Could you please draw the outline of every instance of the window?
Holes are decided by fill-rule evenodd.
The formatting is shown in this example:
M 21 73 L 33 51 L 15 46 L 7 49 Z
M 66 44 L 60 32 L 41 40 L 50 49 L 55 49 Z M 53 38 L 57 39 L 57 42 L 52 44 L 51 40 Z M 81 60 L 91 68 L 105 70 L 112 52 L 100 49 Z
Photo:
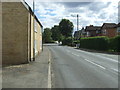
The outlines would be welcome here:
M 90 32 L 87 32 L 87 36 L 90 36 Z
M 36 56 L 38 52 L 37 49 L 37 41 L 35 39 L 34 44 L 35 48 L 34 46 L 35 49 L 35 54 Z
M 35 24 L 34 27 L 35 25 L 35 30 L 33 31 L 37 32 L 37 22 L 35 20 Z
M 96 30 L 96 34 L 100 33 L 98 32 L 100 31 Z
M 104 29 L 103 32 L 103 34 L 106 34 L 106 29 Z
M 118 34 L 120 31 L 120 27 L 118 27 L 117 30 Z

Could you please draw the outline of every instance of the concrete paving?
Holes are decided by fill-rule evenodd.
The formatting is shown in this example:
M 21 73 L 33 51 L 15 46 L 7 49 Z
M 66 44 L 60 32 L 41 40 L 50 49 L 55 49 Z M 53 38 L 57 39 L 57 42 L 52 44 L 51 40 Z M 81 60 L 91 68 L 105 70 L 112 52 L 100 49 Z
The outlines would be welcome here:
M 49 63 L 48 65 L 49 56 L 49 52 L 48 48 L 44 47 L 44 49 L 42 53 L 38 56 L 37 57 L 35 61 L 28 64 L 18 65 L 10 66 L 2 68 L 2 88 L 47 88 L 48 86 L 48 71 Z

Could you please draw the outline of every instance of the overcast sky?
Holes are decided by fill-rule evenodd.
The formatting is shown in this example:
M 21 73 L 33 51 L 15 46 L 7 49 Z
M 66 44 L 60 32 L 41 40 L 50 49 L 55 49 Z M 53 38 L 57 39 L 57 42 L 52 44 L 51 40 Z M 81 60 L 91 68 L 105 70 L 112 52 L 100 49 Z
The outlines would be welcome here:
M 84 2 L 40 2 L 40 0 L 36 0 L 35 3 L 35 13 L 38 18 L 42 24 L 44 28 L 48 27 L 50 28 L 54 26 L 54 25 L 58 25 L 61 19 L 63 18 L 68 19 L 73 22 L 75 29 L 74 27 L 74 31 L 76 31 L 76 25 L 77 25 L 76 16 L 78 13 L 79 17 L 79 29 L 81 29 L 81 27 L 84 27 L 88 25 L 94 25 L 98 26 L 103 24 L 104 23 L 118 23 L 118 4 L 117 0 L 110 1 L 108 2 L 109 1 L 89 2 L 90 1 Z M 32 4 L 31 0 L 25 0 L 31 7 L 32 9 Z

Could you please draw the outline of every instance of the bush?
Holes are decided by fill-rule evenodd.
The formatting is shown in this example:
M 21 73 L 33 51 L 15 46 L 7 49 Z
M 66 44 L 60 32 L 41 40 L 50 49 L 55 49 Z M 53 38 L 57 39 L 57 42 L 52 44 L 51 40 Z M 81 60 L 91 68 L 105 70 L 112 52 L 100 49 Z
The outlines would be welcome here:
M 70 37 L 66 38 L 64 38 L 62 42 L 62 45 L 65 45 L 72 46 L 73 39 Z
M 73 43 L 75 44 L 79 44 L 80 42 L 80 40 L 74 40 Z
M 115 52 L 120 52 L 120 35 L 113 38 L 110 38 L 109 41 L 109 49 L 112 50 L 117 51 Z
M 108 37 L 102 36 L 98 36 L 100 37 L 93 37 L 81 38 L 80 43 L 80 48 L 92 49 L 97 50 L 101 50 L 105 51 L 109 49 L 108 47 L 109 43 L 108 41 L 109 41 Z

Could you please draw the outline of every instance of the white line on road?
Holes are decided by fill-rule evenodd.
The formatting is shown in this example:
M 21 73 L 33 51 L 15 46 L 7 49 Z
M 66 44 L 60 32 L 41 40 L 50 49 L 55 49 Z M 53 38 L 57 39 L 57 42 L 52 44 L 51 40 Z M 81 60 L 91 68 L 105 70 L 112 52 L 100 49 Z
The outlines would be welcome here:
M 102 56 L 93 54 L 91 53 L 80 50 L 78 51 L 83 52 L 87 54 L 88 54 L 99 57 L 100 58 L 106 59 L 114 62 L 118 63 L 118 61 L 114 59 Z
M 78 56 L 79 56 L 79 55 L 72 53 L 73 55 Z
M 111 68 L 114 72 L 114 73 L 118 75 L 119 72 L 118 69 Z
M 107 69 L 106 68 L 100 65 L 88 60 L 89 59 L 85 59 L 86 61 L 99 67 L 103 69 Z
M 118 69 L 110 68 L 113 70 L 117 72 L 118 74 Z

